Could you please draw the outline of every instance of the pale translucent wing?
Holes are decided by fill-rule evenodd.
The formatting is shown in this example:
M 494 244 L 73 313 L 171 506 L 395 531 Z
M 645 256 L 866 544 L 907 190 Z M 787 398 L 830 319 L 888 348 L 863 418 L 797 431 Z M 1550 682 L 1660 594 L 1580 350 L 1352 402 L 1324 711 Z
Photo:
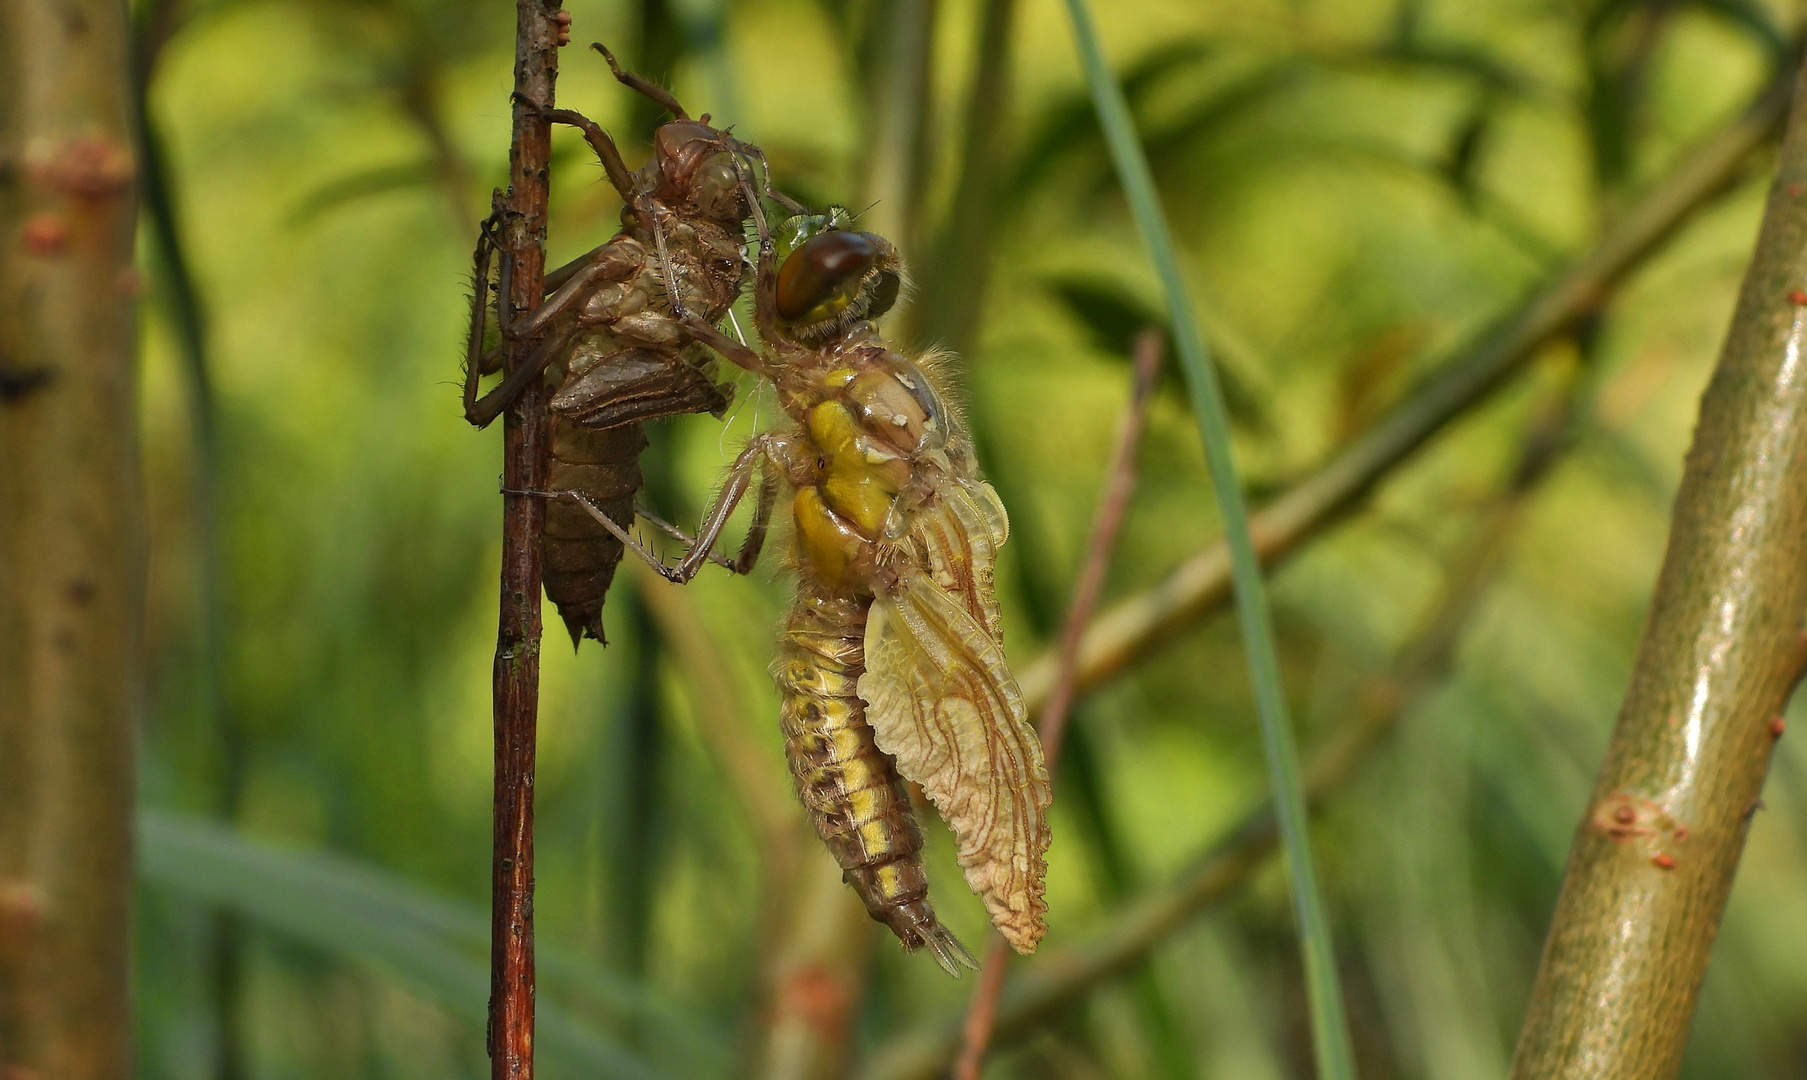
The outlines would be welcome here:
M 919 566 L 945 591 L 960 599 L 996 643 L 1003 639 L 993 577 L 997 550 L 1009 535 L 1007 514 L 993 487 L 983 481 L 970 479 L 951 482 L 933 512 L 921 512 L 913 523 L 909 541 Z
M 900 773 L 919 784 L 956 834 L 959 861 L 969 887 L 983 899 L 994 924 L 1019 952 L 1031 952 L 1045 931 L 1045 854 L 1049 839 L 1046 816 L 1051 793 L 1038 737 L 1029 723 L 1021 694 L 1006 665 L 997 631 L 997 606 L 990 587 L 995 539 L 1002 536 L 977 500 L 963 506 L 963 496 L 945 498 L 914 536 L 924 567 L 905 572 L 895 593 L 875 600 L 866 632 L 866 671 L 857 686 L 879 747 L 896 758 Z

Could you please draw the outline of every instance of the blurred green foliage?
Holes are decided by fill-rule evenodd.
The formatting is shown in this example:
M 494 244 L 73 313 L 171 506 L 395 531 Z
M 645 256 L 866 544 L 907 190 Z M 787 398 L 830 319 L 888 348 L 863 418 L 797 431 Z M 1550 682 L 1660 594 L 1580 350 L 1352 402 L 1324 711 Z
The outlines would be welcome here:
M 168 28 L 148 97 L 207 330 L 217 441 L 218 554 L 205 544 L 194 411 L 169 273 L 149 258 L 143 400 L 152 533 L 153 688 L 144 740 L 145 883 L 140 910 L 141 1074 L 147 1078 L 485 1076 L 479 983 L 489 862 L 490 671 L 498 554 L 498 438 L 463 424 L 456 390 L 475 218 L 506 171 L 512 13 L 462 0 L 202 0 L 154 12 Z M 1142 132 L 1231 401 L 1238 455 L 1255 498 L 1297 478 L 1380 414 L 1458 342 L 1595 239 L 1630 197 L 1758 92 L 1796 32 L 1794 8 L 1761 0 L 1160 1 L 1094 6 Z M 1631 662 L 1687 437 L 1756 226 L 1761 182 L 1732 191 L 1632 277 L 1580 341 L 1559 343 L 1273 578 L 1287 688 L 1308 749 L 1351 713 L 1362 680 L 1387 672 L 1475 545 L 1539 420 L 1559 401 L 1577 402 L 1560 460 L 1528 499 L 1448 673 L 1320 820 L 1317 837 L 1363 1077 L 1503 1077 L 1565 854 Z M 1019 2 L 985 229 L 952 236 L 980 0 L 925 5 L 934 31 L 903 133 L 874 119 L 893 106 L 886 3 L 576 0 L 574 40 L 598 40 L 765 147 L 781 185 L 804 200 L 863 205 L 877 131 L 920 147 L 907 199 L 870 212 L 906 237 L 924 288 L 977 273 L 984 300 L 960 370 L 969 413 L 1015 524 L 1001 579 L 1009 648 L 1019 664 L 1046 644 L 1065 601 L 1128 380 L 1123 346 L 1162 301 L 1111 174 L 1058 2 Z M 705 575 L 683 595 L 720 659 L 657 644 L 624 572 L 606 615 L 614 645 L 575 654 L 547 637 L 538 795 L 544 1075 L 611 1075 L 593 1054 L 629 1054 L 659 1076 L 733 1075 L 757 1057 L 770 871 L 751 799 L 787 791 L 766 667 L 786 589 L 781 574 Z M 1266 788 L 1233 620 L 1214 616 L 1090 697 L 1079 714 L 1056 800 L 1048 949 L 1084 939 L 1135 891 L 1181 866 Z M 1308 1075 L 1302 991 L 1284 884 L 1272 867 L 1058 1024 L 999 1050 L 991 1076 L 1272 1078 Z M 1807 758 L 1786 738 L 1727 918 L 1690 1049 L 1689 1077 L 1798 1077 L 1807 1067 Z M 1129 595 L 1216 534 L 1196 428 L 1175 385 L 1157 401 L 1108 594 Z M 690 520 L 740 441 L 775 415 L 746 381 L 730 425 L 694 417 L 656 428 L 663 509 Z M 856 1037 L 867 1049 L 964 1001 L 971 987 L 880 941 Z M 567 259 L 613 232 L 617 203 L 580 140 L 556 135 L 552 258 Z M 585 53 L 567 49 L 558 94 L 612 129 L 636 164 L 655 119 Z M 970 945 L 985 925 L 933 823 L 929 843 L 939 911 Z M 206 580 L 219 590 L 217 687 L 208 683 Z M 216 947 L 222 904 L 243 922 L 242 946 Z M 227 813 L 238 837 L 192 820 Z M 907 311 L 894 330 L 943 323 Z

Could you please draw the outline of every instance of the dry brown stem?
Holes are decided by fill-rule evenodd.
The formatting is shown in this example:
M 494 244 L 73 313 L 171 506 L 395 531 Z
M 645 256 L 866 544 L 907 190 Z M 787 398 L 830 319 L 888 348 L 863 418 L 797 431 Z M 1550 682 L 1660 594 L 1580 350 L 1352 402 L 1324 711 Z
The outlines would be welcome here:
M 144 530 L 139 478 L 135 332 L 136 159 L 131 143 L 129 30 L 125 5 L 81 0 L 0 0 L 0 1077 L 125 1080 L 133 1064 L 129 986 L 134 727 L 141 703 Z
M 1108 463 L 1081 571 L 1075 586 L 1058 648 L 1058 678 L 1038 721 L 1048 774 L 1055 776 L 1074 697 L 1080 636 L 1096 604 L 1110 566 L 1116 540 L 1136 486 L 1136 454 L 1145 425 L 1148 405 L 1158 378 L 1164 345 L 1162 332 L 1150 328 L 1139 336 L 1134 349 L 1131 395 L 1119 423 L 1116 441 Z M 979 1080 L 1010 953 L 1000 935 L 993 933 L 963 1028 L 963 1047 L 953 1073 L 958 1080 Z
M 1589 804 L 1583 811 L 1511 1073 L 1522 1080 L 1661 1080 L 1677 1075 L 1698 993 L 1779 729 L 1773 727 L 1800 677 L 1799 644 L 1807 602 L 1807 356 L 1807 108 L 1807 82 L 1801 83 L 1778 170 L 1720 363 L 1705 394 L 1674 511 L 1670 541 L 1632 678 Z
M 493 670 L 495 769 L 493 822 L 491 991 L 489 1033 L 492 1080 L 531 1080 L 533 1073 L 533 794 L 541 636 L 541 563 L 537 539 L 544 514 L 544 501 L 531 495 L 505 494 L 498 640 Z M 521 98 L 545 108 L 552 105 L 561 27 L 557 3 L 518 0 L 510 182 L 501 245 L 514 256 L 513 295 L 503 299 L 519 313 L 536 309 L 542 298 L 551 128 L 540 109 L 527 107 Z M 535 379 L 505 413 L 503 488 L 511 492 L 539 491 L 545 486 L 549 426 L 546 387 Z M 524 347 L 510 355 L 507 370 L 524 361 Z

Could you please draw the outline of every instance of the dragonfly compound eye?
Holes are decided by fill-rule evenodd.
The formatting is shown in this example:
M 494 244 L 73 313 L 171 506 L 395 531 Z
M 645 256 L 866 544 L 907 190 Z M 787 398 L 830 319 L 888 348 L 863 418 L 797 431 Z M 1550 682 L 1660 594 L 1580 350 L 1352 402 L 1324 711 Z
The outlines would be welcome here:
M 795 249 L 781 266 L 775 290 L 778 316 L 804 332 L 825 332 L 857 318 L 874 318 L 895 304 L 902 283 L 894 252 L 886 241 L 871 234 L 834 229 L 814 235 Z

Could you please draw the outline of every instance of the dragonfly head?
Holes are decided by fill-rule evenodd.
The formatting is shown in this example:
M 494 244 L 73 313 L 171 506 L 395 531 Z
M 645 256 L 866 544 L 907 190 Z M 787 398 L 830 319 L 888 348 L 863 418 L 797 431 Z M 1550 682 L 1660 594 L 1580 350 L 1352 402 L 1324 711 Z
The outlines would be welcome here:
M 905 285 L 905 272 L 895 247 L 882 237 L 845 228 L 846 210 L 832 207 L 828 215 L 787 221 L 780 242 L 780 252 L 788 248 L 779 269 L 776 284 L 776 312 L 790 334 L 804 341 L 822 339 L 860 320 L 876 319 L 895 304 Z

